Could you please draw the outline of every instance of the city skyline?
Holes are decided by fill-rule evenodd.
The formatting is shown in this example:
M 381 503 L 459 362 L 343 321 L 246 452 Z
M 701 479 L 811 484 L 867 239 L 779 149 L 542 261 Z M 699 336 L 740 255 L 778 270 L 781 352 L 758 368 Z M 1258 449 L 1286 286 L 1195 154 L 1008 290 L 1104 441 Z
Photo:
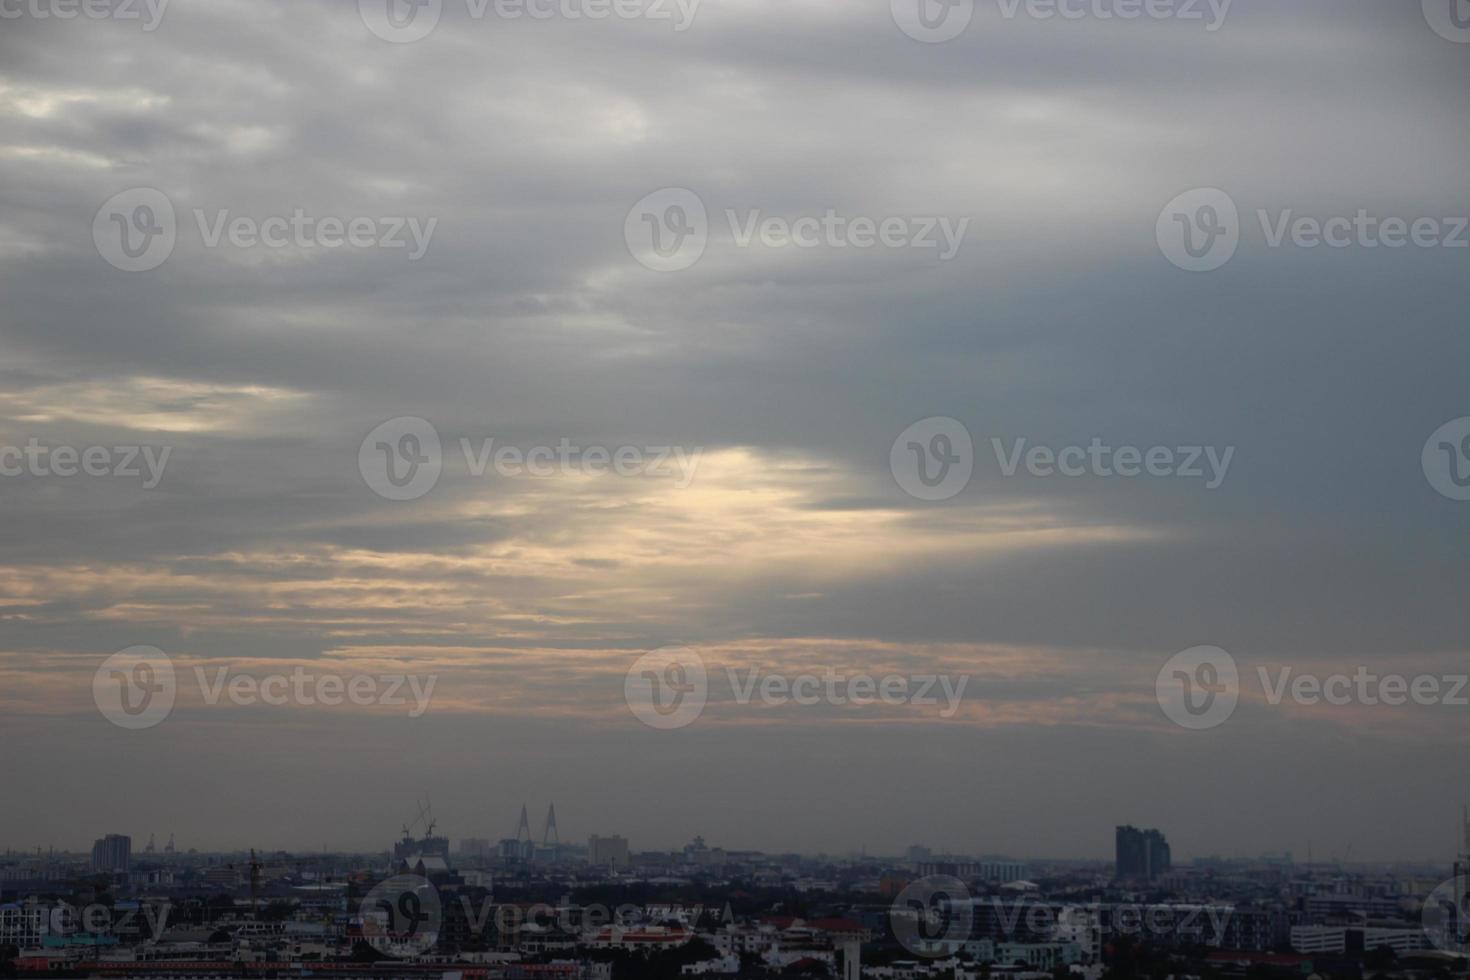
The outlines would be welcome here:
M 1353 841 L 1340 848 L 1317 848 L 1311 841 L 1303 851 L 1288 846 L 1247 853 L 1204 850 L 1178 853 L 1173 860 L 1182 866 L 1219 859 L 1235 862 L 1284 861 L 1305 867 L 1417 865 L 1423 867 L 1452 866 L 1460 855 L 1470 853 L 1470 822 L 1461 813 L 1451 832 L 1456 843 L 1441 853 L 1379 857 L 1355 854 Z M 849 860 L 862 856 L 873 859 L 912 860 L 911 852 L 917 847 L 940 857 L 994 858 L 1026 861 L 1113 864 L 1117 858 L 1118 834 L 1135 827 L 1119 825 L 1105 829 L 1111 831 L 1108 854 L 1049 854 L 994 850 L 978 845 L 966 847 L 933 846 L 916 841 L 886 849 L 860 846 L 849 850 L 773 848 L 749 846 L 715 839 L 712 843 L 727 852 L 753 851 L 769 855 L 797 854 Z M 392 851 L 394 842 L 350 846 L 338 841 L 324 841 L 312 846 L 281 846 L 261 841 L 202 847 L 186 838 L 176 844 L 178 857 L 196 851 L 203 854 L 241 854 L 253 849 L 262 853 L 339 854 L 376 854 Z M 632 852 L 676 853 L 695 840 L 707 837 L 696 830 L 680 841 L 648 843 L 630 835 L 628 826 L 615 826 L 612 820 L 607 826 L 584 828 L 577 824 L 561 838 L 561 845 L 581 849 L 590 837 L 623 837 Z M 501 841 L 518 839 L 520 828 L 509 834 L 492 834 L 493 828 L 460 829 L 439 825 L 437 836 L 446 837 L 451 853 L 462 854 L 461 843 L 472 841 L 487 843 L 492 849 Z M 22 856 L 53 848 L 72 854 L 88 853 L 93 845 L 58 846 L 54 844 L 21 846 L 0 841 L 0 850 Z M 146 859 L 163 860 L 162 849 L 150 854 L 137 845 L 133 855 Z M 533 822 L 530 840 L 539 843 L 544 832 Z M 173 845 L 179 833 L 171 827 L 166 838 Z M 128 833 L 135 843 L 144 838 Z M 157 839 L 157 833 L 147 832 L 148 839 Z
M 592 836 L 586 849 L 561 842 L 555 806 L 549 803 L 539 845 L 524 804 L 512 839 L 463 841 L 453 850 L 426 796 L 389 854 L 176 854 L 173 834 L 159 856 L 152 834 L 139 861 L 130 862 L 131 838 L 113 833 L 97 840 L 90 855 L 0 856 L 0 969 L 76 977 L 275 977 L 290 974 L 416 978 L 442 971 L 483 980 L 670 980 L 696 973 L 746 980 L 839 975 L 848 980 L 1106 980 L 1134 975 L 1133 960 L 1274 980 L 1303 976 L 1454 977 L 1463 974 L 1470 947 L 1463 868 L 1470 859 L 1470 806 L 1462 810 L 1464 846 L 1448 879 L 1443 868 L 1296 865 L 1289 854 L 1264 855 L 1256 861 L 1172 863 L 1167 838 L 1159 829 L 1117 826 L 1115 862 L 1029 864 L 1010 860 L 949 857 L 915 844 L 900 858 L 862 860 L 728 851 L 697 837 L 676 853 L 630 852 L 626 838 Z

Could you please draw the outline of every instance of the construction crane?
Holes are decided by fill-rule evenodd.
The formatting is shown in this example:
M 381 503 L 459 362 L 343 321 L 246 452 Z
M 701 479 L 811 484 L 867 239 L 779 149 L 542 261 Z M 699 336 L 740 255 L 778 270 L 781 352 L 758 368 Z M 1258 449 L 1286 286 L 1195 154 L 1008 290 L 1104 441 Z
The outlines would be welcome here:
M 414 832 L 422 825 L 424 838 L 432 837 L 437 824 L 432 814 L 432 809 L 427 792 L 422 803 L 416 797 L 415 802 L 417 810 L 417 817 L 410 823 L 402 825 L 403 842 L 405 845 L 414 843 Z

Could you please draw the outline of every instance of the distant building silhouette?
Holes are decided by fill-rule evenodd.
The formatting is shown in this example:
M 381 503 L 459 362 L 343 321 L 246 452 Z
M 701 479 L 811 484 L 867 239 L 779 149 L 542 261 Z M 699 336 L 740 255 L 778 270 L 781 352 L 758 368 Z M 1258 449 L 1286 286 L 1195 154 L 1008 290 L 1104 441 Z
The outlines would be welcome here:
M 1120 880 L 1133 880 L 1150 881 L 1170 871 L 1172 866 L 1170 847 L 1164 835 L 1156 829 L 1141 830 L 1132 826 L 1125 825 L 1116 827 L 1115 850 L 1115 877 Z
M 482 859 L 491 857 L 493 853 L 492 843 L 487 839 L 477 838 L 464 838 L 459 843 L 459 853 L 467 858 Z
M 125 872 L 129 871 L 131 851 L 131 838 L 125 835 L 109 834 L 95 842 L 92 851 L 91 866 L 93 871 L 106 873 Z
M 630 864 L 629 846 L 627 839 L 620 836 L 601 837 L 594 835 L 589 838 L 588 847 L 588 861 L 594 866 L 600 866 L 626 869 Z

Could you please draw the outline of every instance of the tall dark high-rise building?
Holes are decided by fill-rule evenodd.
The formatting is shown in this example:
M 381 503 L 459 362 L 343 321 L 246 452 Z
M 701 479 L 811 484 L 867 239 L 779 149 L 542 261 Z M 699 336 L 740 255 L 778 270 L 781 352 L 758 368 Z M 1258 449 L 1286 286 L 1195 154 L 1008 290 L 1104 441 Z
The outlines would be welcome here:
M 1146 843 L 1148 850 L 1148 875 L 1152 878 L 1168 873 L 1172 868 L 1172 861 L 1171 848 L 1162 832 L 1157 830 L 1150 830 L 1145 832 Z
M 1142 832 L 1131 826 L 1117 826 L 1115 834 L 1115 878 L 1120 879 L 1140 878 L 1146 866 L 1146 852 Z
M 1172 866 L 1171 849 L 1164 835 L 1157 829 L 1142 830 L 1126 825 L 1116 827 L 1115 848 L 1115 877 L 1121 880 L 1152 880 L 1170 870 Z
M 131 848 L 131 838 L 125 835 L 110 834 L 94 842 L 91 865 L 93 871 L 110 873 L 115 872 L 125 872 L 129 871 Z

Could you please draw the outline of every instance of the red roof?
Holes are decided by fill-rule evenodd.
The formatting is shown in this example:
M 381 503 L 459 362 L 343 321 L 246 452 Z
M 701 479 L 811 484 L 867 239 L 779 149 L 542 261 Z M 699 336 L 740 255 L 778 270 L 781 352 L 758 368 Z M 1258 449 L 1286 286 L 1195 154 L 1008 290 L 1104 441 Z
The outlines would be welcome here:
M 859 922 L 846 918 L 824 918 L 808 923 L 812 928 L 827 932 L 863 932 L 865 927 Z

